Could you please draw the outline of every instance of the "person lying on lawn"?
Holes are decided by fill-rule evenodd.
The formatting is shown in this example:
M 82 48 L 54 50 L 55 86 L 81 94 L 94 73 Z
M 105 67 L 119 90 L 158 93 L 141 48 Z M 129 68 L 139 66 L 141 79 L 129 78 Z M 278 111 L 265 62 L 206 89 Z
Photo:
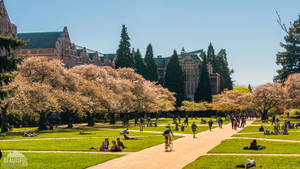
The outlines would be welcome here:
M 124 140 L 138 140 L 140 139 L 136 138 L 129 137 L 126 135 L 124 135 Z
M 82 131 L 80 131 L 79 135 L 84 135 L 97 134 L 95 133 L 89 133 Z
M 38 134 L 29 133 L 25 133 L 24 132 L 23 137 L 36 137 L 37 135 Z

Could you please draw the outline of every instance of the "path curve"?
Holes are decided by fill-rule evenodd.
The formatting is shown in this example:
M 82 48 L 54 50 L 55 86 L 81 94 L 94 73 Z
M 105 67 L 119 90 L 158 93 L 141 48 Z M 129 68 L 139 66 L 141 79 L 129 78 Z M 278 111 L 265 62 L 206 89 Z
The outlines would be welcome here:
M 164 152 L 164 143 L 138 152 L 132 153 L 120 158 L 111 160 L 107 162 L 88 168 L 91 169 L 132 169 L 136 168 L 149 169 L 182 169 L 183 167 L 197 159 L 199 156 L 204 155 L 210 150 L 221 143 L 223 141 L 229 138 L 236 133 L 242 129 L 234 130 L 231 129 L 231 124 L 227 124 L 229 125 L 224 125 L 223 129 L 217 128 L 213 129 L 212 132 L 208 131 L 205 131 L 198 134 L 196 139 L 193 139 L 191 135 L 178 139 L 173 142 L 174 148 L 175 150 L 172 152 Z

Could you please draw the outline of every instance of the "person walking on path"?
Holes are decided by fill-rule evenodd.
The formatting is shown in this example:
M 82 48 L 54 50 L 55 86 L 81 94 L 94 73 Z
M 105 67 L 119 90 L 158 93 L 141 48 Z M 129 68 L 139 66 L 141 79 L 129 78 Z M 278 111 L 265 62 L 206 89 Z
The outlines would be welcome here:
M 211 118 L 208 123 L 209 127 L 210 132 L 211 131 L 213 123 L 213 120 Z
M 219 128 L 222 128 L 223 120 L 221 117 L 218 119 Z
M 143 127 L 144 123 L 143 125 L 144 121 L 143 117 L 140 117 L 140 122 L 139 123 L 140 127 L 140 131 L 143 131 Z
M 188 125 L 188 115 L 186 115 L 186 117 L 184 123 L 187 127 Z
M 191 126 L 193 134 L 193 138 L 197 138 L 195 136 L 195 134 L 197 128 L 197 124 L 196 126 L 195 122 L 193 122 L 192 126 Z

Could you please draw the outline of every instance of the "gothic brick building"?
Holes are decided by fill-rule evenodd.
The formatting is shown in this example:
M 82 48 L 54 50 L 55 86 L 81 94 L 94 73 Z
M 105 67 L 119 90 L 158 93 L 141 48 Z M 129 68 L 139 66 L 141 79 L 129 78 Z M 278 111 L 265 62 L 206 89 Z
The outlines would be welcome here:
M 11 23 L 3 1 L 4 0 L 0 0 L 0 33 L 2 36 L 13 37 L 17 37 L 28 42 L 28 44 L 20 50 L 18 51 L 18 55 L 30 57 L 39 56 L 45 56 L 49 58 L 53 58 L 62 60 L 66 67 L 69 68 L 79 65 L 88 64 L 94 64 L 100 66 L 110 66 L 114 67 L 115 54 L 103 54 L 97 51 L 76 45 L 72 43 L 66 26 L 62 31 L 56 32 L 46 32 L 24 33 L 17 34 L 17 27 Z M 196 91 L 199 80 L 199 67 L 201 64 L 201 55 L 203 54 L 203 50 L 196 50 L 198 51 L 188 52 L 182 51 L 179 57 L 181 67 L 184 74 L 185 96 L 192 100 Z M 220 78 L 219 74 L 214 73 L 210 64 L 208 66 L 211 82 L 211 88 L 214 95 L 220 92 Z M 157 57 L 155 60 L 158 66 L 158 71 L 161 83 L 164 79 L 164 77 L 169 58 Z
M 64 27 L 63 31 L 59 32 L 47 32 L 25 33 L 21 33 L 17 34 L 18 38 L 23 40 L 28 41 L 28 44 L 20 50 L 18 51 L 18 55 L 27 56 L 44 56 L 48 57 L 62 60 L 66 67 L 69 68 L 79 65 L 88 64 L 93 64 L 98 66 L 107 65 L 113 65 L 112 60 L 106 55 L 94 50 L 88 49 L 84 47 L 79 46 L 72 43 L 69 35 L 67 27 Z
M 186 52 L 183 50 L 179 56 L 179 61 L 184 75 L 184 79 L 185 97 L 193 101 L 195 93 L 197 89 L 199 81 L 199 69 L 202 61 L 201 56 L 202 55 L 204 51 L 203 50 L 199 50 L 191 52 Z M 217 94 L 220 93 L 220 75 L 216 73 L 213 72 L 212 65 L 208 63 L 208 70 L 210 78 L 211 84 L 211 89 L 213 94 Z M 160 56 L 156 58 L 155 59 L 155 60 L 158 66 L 158 71 L 160 79 L 160 82 L 163 82 L 164 80 L 166 69 L 168 62 L 169 58 L 164 58 Z

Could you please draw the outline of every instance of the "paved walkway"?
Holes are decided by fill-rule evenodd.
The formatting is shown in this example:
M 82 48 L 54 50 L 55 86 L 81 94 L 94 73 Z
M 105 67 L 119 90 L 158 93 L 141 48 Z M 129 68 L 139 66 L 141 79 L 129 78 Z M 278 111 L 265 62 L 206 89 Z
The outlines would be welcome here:
M 164 152 L 164 144 L 156 146 L 134 153 L 129 154 L 123 157 L 115 159 L 109 161 L 89 168 L 90 169 L 132 169 L 136 168 L 151 169 L 158 169 L 156 168 L 165 169 L 181 169 L 188 164 L 192 162 L 202 155 L 206 155 L 207 152 L 219 144 L 224 140 L 229 138 L 236 133 L 242 129 L 234 130 L 231 129 L 231 124 L 223 125 L 223 129 L 217 128 L 213 129 L 211 133 L 210 131 L 205 131 L 198 134 L 196 139 L 193 139 L 191 135 L 185 137 L 177 140 L 173 142 L 174 148 L 175 150 L 172 152 Z

